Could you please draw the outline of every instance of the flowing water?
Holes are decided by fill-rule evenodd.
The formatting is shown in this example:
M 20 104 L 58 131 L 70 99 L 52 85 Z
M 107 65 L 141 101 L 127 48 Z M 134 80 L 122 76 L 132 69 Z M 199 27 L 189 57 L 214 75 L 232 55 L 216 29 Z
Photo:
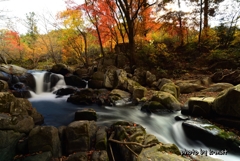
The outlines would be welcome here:
M 100 125 L 104 125 L 108 126 L 117 121 L 123 120 L 127 121 L 131 121 L 141 125 L 145 128 L 147 132 L 156 136 L 158 140 L 164 143 L 173 143 L 177 145 L 181 150 L 195 150 L 200 152 L 201 148 L 203 150 L 209 150 L 209 148 L 199 141 L 190 139 L 185 136 L 185 133 L 182 128 L 182 121 L 175 121 L 174 116 L 181 115 L 180 112 L 173 113 L 160 115 L 156 114 L 148 114 L 141 111 L 139 106 L 113 107 L 108 106 L 102 107 L 94 105 L 92 106 L 83 106 L 71 104 L 66 102 L 66 101 L 69 96 L 65 96 L 57 98 L 51 91 L 56 90 L 60 88 L 66 87 L 63 77 L 59 76 L 61 79 L 53 89 L 47 89 L 48 93 L 44 91 L 46 84 L 49 88 L 50 86 L 48 83 L 44 82 L 44 76 L 45 72 L 33 72 L 34 78 L 35 76 L 37 86 L 36 89 L 36 93 L 31 92 L 32 96 L 29 100 L 33 105 L 44 117 L 45 125 L 50 125 L 58 127 L 63 125 L 67 125 L 74 120 L 74 116 L 76 111 L 84 108 L 93 108 L 97 113 L 98 117 L 97 124 Z M 240 161 L 240 151 L 239 155 L 228 152 L 227 155 L 211 155 L 211 157 L 218 158 L 228 161 Z

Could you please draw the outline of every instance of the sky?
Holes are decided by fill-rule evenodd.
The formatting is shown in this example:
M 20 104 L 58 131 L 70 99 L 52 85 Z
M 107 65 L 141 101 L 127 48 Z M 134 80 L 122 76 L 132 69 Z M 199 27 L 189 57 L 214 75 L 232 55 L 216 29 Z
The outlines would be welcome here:
M 12 18 L 12 19 L 20 33 L 24 33 L 26 32 L 26 28 L 22 23 L 23 19 L 26 19 L 26 14 L 30 12 L 34 12 L 38 15 L 48 14 L 50 13 L 55 16 L 59 11 L 64 11 L 66 8 L 65 0 L 0 0 L 0 10 L 5 10 L 2 12 L 0 12 L 0 15 L 5 15 L 5 17 Z M 6 18 L 5 20 L 0 22 L 0 28 L 4 28 L 7 24 L 6 23 Z M 84 2 L 84 0 L 73 0 L 78 4 L 80 4 Z

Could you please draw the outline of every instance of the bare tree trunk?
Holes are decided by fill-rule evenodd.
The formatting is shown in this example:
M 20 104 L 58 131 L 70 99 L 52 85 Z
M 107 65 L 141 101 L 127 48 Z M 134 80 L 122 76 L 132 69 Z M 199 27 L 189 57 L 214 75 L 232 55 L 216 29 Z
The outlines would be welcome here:
M 202 16 L 203 10 L 202 3 L 203 5 L 202 0 L 200 0 L 200 20 L 199 24 L 200 22 L 199 26 L 199 30 L 198 43 L 199 45 L 201 43 L 201 39 L 202 29 Z

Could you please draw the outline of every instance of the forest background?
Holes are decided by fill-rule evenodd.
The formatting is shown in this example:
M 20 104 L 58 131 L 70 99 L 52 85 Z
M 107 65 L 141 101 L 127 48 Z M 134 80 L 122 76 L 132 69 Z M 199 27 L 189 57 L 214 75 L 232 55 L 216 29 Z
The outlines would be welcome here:
M 84 0 L 84 4 L 78 4 L 71 0 L 66 0 L 66 9 L 54 15 L 50 14 L 37 14 L 33 11 L 26 14 L 26 17 L 23 22 L 27 29 L 27 33 L 21 34 L 15 26 L 15 22 L 11 19 L 4 17 L 4 10 L 0 11 L 2 20 L 6 21 L 7 28 L 0 30 L 0 58 L 3 63 L 9 63 L 16 64 L 29 69 L 46 69 L 54 64 L 63 63 L 72 66 L 81 66 L 87 68 L 97 61 L 103 58 L 114 58 L 119 56 L 123 57 L 122 62 L 132 70 L 137 67 L 143 67 L 158 75 L 165 76 L 169 75 L 176 76 L 190 72 L 213 72 L 219 69 L 235 69 L 239 67 L 240 63 L 240 30 L 238 21 L 240 17 L 240 0 L 156 0 Z

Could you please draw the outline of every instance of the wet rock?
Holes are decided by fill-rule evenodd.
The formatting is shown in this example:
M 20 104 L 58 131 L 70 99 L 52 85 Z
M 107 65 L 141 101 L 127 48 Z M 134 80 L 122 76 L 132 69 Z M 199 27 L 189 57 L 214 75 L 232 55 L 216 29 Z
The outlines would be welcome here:
M 84 108 L 86 109 L 79 110 L 76 112 L 75 113 L 75 119 L 74 119 L 75 121 L 84 120 L 93 121 L 91 120 L 96 121 L 97 119 L 97 115 L 95 110 L 88 108 Z
M 71 70 L 64 64 L 56 64 L 54 65 L 53 65 L 50 71 L 50 72 L 63 75 L 64 76 L 71 73 Z
M 22 133 L 21 133 L 11 130 L 0 130 L 0 160 L 3 161 L 11 161 L 16 154 L 16 146 L 19 140 L 24 136 L 26 136 Z
M 118 89 L 113 89 L 110 93 L 108 97 L 112 104 L 117 106 L 118 105 L 126 105 L 126 103 L 130 100 L 131 96 L 132 95 L 128 92 Z
M 95 146 L 96 150 L 107 150 L 107 145 L 108 147 L 107 142 L 107 134 L 106 130 L 107 132 L 107 127 L 101 126 L 102 127 L 98 127 L 98 129 L 96 133 L 96 142 Z
M 30 98 L 31 96 L 29 89 L 25 86 L 26 85 L 20 82 L 17 83 L 12 86 L 13 91 L 12 89 L 12 92 L 15 97 L 22 98 Z
M 51 151 L 53 157 L 60 157 L 61 155 L 61 149 L 60 145 L 61 145 L 58 133 L 58 129 L 56 127 L 50 126 L 36 126 L 36 127 L 32 129 L 29 135 L 28 144 L 28 149 L 30 153 L 40 152 L 38 151 L 46 152 Z
M 133 99 L 132 97 L 133 100 L 137 99 L 141 99 L 146 96 L 147 89 L 145 87 L 141 86 L 134 86 L 133 89 L 133 93 L 132 91 Z
M 167 108 L 160 103 L 160 102 L 155 101 L 151 101 L 149 102 L 145 102 L 141 108 L 141 110 L 145 112 L 156 113 L 163 113 L 170 112 L 170 111 L 166 109 Z
M 93 121 L 74 121 L 68 125 L 65 131 L 66 131 L 66 150 L 67 154 L 70 154 L 77 151 L 86 151 L 90 150 L 93 145 L 92 140 L 94 140 L 96 135 L 97 127 L 95 122 Z
M 18 77 L 20 82 L 24 83 L 29 89 L 30 87 L 30 90 L 35 91 L 36 85 L 35 79 L 33 75 L 30 73 L 25 73 L 25 74 Z
M 26 73 L 28 71 L 26 69 L 16 65 L 10 64 L 1 64 L 0 69 L 0 70 L 9 74 L 18 75 L 22 75 Z
M 67 99 L 67 102 L 70 102 L 74 104 L 84 105 L 88 105 L 93 103 L 94 93 L 95 92 L 91 89 L 89 88 L 87 89 L 82 89 L 76 92 Z
M 181 115 L 178 116 L 177 117 L 176 115 L 175 120 L 179 121 L 183 120 L 187 120 L 191 119 L 187 116 Z
M 201 141 L 207 145 L 210 146 L 214 147 L 221 150 L 225 149 L 228 151 L 232 150 L 237 151 L 239 151 L 240 141 L 239 137 L 235 134 L 233 132 L 229 132 L 219 128 L 219 127 L 216 126 L 205 120 L 196 119 L 194 120 L 188 120 L 182 123 L 185 133 L 186 131 L 187 136 L 193 139 L 196 139 Z
M 213 110 L 218 114 L 222 116 L 224 116 L 240 118 L 240 85 L 238 85 L 233 87 L 232 87 L 220 93 L 216 98 L 213 103 Z
M 182 104 L 171 94 L 166 92 L 160 91 L 156 91 L 153 95 L 151 99 L 149 100 L 152 101 L 156 101 L 160 103 L 166 108 L 170 110 L 181 110 Z
M 68 85 L 80 88 L 85 88 L 87 84 L 87 82 L 86 81 L 81 79 L 80 77 L 73 75 L 67 75 L 69 76 L 65 76 L 64 78 L 66 85 Z
M 75 91 L 76 93 L 76 89 L 69 87 L 67 88 L 63 88 L 56 90 L 58 91 L 52 92 L 55 94 L 59 97 L 61 96 L 73 94 Z

